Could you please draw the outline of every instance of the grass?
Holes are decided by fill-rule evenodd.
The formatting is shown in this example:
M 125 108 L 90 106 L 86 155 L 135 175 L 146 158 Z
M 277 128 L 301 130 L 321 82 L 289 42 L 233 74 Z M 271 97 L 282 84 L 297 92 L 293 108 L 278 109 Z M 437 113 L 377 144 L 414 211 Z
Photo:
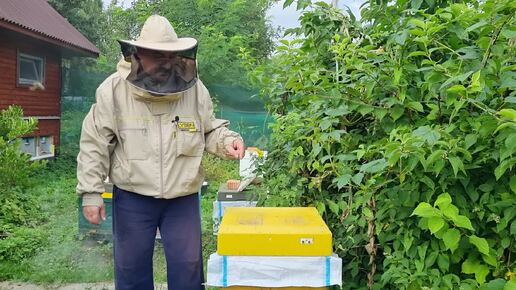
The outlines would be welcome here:
M 0 280 L 12 280 L 29 282 L 39 284 L 55 284 L 101 282 L 113 281 L 112 243 L 92 240 L 87 238 L 79 239 L 78 228 L 78 204 L 75 192 L 76 181 L 75 174 L 75 165 L 69 160 L 58 160 L 50 162 L 44 170 L 34 178 L 35 185 L 29 194 L 33 195 L 40 207 L 37 214 L 40 221 L 36 227 L 32 229 L 44 237 L 38 245 L 34 254 L 19 261 L 1 261 L 0 266 Z M 203 253 L 205 264 L 209 255 L 216 251 L 216 239 L 212 232 L 212 205 L 219 183 L 238 176 L 237 162 L 221 160 L 212 156 L 204 156 L 203 163 L 209 184 L 208 193 L 201 198 L 203 242 Z M 166 264 L 161 243 L 157 241 L 155 249 L 154 261 L 155 281 L 159 283 L 166 282 Z

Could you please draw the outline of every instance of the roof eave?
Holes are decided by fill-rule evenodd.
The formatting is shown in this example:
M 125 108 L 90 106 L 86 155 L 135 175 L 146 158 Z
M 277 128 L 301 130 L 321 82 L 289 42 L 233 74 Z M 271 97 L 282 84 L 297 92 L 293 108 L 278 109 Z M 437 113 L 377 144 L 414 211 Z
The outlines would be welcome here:
M 0 27 L 1 27 L 24 34 L 33 38 L 48 42 L 53 44 L 67 49 L 77 53 L 78 56 L 91 57 L 97 58 L 100 54 L 100 50 L 92 50 L 82 47 L 77 46 L 70 43 L 65 42 L 59 39 L 50 37 L 44 34 L 31 30 L 19 25 L 10 22 L 6 22 L 3 18 L 0 22 Z

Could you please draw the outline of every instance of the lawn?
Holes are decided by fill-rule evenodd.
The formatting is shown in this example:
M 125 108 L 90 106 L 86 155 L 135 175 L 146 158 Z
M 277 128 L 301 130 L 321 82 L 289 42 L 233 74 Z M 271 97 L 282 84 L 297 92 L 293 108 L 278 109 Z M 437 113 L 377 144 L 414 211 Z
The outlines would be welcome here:
M 97 241 L 87 237 L 81 237 L 78 232 L 78 201 L 75 192 L 76 181 L 74 163 L 69 157 L 49 162 L 45 168 L 38 175 L 33 178 L 34 184 L 29 193 L 35 202 L 34 209 L 31 213 L 37 222 L 32 226 L 22 230 L 25 234 L 20 236 L 20 240 L 16 247 L 20 252 L 19 259 L 5 260 L 0 263 L 0 280 L 25 281 L 37 284 L 58 284 L 113 281 L 112 248 L 111 243 L 104 241 Z M 212 204 L 219 183 L 229 178 L 235 178 L 238 174 L 238 163 L 233 161 L 224 161 L 212 156 L 205 156 L 203 162 L 209 184 L 208 193 L 201 198 L 204 262 L 215 250 L 216 238 L 212 233 Z M 162 246 L 159 240 L 156 245 L 154 264 L 155 279 L 158 283 L 166 281 L 166 269 Z

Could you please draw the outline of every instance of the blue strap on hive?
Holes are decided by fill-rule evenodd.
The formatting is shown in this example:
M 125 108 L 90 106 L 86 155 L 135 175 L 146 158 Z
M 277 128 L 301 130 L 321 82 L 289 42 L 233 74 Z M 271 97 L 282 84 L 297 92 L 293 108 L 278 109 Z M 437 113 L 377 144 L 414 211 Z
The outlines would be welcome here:
M 227 287 L 227 256 L 223 256 L 223 268 L 222 283 L 223 287 Z
M 325 279 L 326 283 L 326 286 L 330 286 L 330 270 L 331 272 L 330 263 L 330 256 L 326 256 L 326 264 L 325 262 L 326 268 L 326 272 L 325 270 L 326 275 Z
M 222 204 L 219 200 L 218 203 L 218 213 L 219 223 L 221 222 L 222 214 Z

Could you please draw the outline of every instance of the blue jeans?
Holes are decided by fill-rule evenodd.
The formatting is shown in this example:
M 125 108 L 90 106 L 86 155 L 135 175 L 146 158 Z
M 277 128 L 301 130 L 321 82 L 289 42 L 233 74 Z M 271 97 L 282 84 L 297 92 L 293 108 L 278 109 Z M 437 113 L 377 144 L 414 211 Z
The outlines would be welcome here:
M 203 290 L 204 277 L 203 272 L 201 240 L 201 229 L 198 194 L 194 194 L 174 199 L 158 199 L 141 195 L 120 189 L 115 186 L 113 190 L 113 247 L 116 290 L 154 290 L 153 273 L 153 255 L 156 231 L 159 227 L 166 258 L 168 287 L 169 290 Z

